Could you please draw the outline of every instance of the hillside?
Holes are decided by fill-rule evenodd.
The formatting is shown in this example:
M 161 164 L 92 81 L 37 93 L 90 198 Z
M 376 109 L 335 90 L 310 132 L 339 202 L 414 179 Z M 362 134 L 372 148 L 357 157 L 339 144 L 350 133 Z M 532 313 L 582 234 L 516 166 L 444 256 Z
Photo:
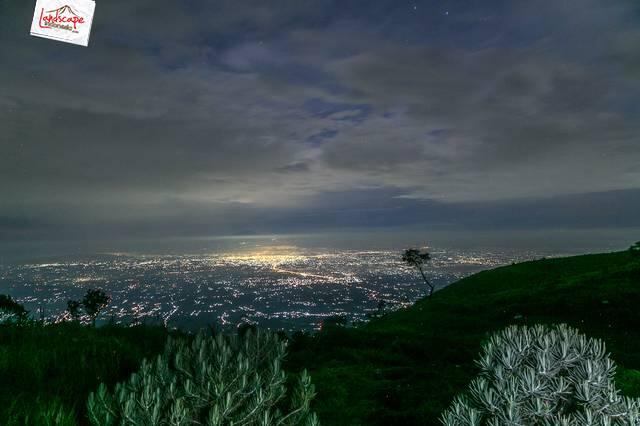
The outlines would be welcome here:
M 591 336 L 604 339 L 618 364 L 618 384 L 628 396 L 640 396 L 640 256 L 621 252 L 528 262 L 478 273 L 451 285 L 408 309 L 396 312 L 357 328 L 331 327 L 314 336 L 298 334 L 292 339 L 287 367 L 291 372 L 306 368 L 310 371 L 318 392 L 314 407 L 324 425 L 413 425 L 438 424 L 438 416 L 456 394 L 464 390 L 476 371 L 473 363 L 482 341 L 491 332 L 513 323 L 567 322 Z M 43 327 L 36 324 L 26 327 L 0 326 L 0 425 L 36 424 L 67 425 L 83 424 L 87 394 L 101 382 L 112 384 L 125 379 L 138 368 L 142 359 L 160 352 L 166 338 L 166 330 L 158 327 L 127 328 L 111 326 L 95 329 L 71 323 Z
M 438 424 L 438 416 L 456 394 L 464 390 L 476 371 L 473 361 L 479 352 L 481 342 L 490 332 L 515 323 L 526 324 L 567 322 L 590 336 L 603 338 L 618 364 L 618 385 L 629 395 L 640 395 L 640 366 L 640 257 L 626 252 L 534 261 L 485 271 L 466 278 L 438 292 L 430 299 L 420 301 L 410 308 L 388 315 L 361 328 L 349 329 L 334 327 L 313 338 L 301 339 L 293 345 L 289 363 L 293 369 L 304 366 L 310 370 L 318 391 L 315 408 L 325 425 L 341 425 Z

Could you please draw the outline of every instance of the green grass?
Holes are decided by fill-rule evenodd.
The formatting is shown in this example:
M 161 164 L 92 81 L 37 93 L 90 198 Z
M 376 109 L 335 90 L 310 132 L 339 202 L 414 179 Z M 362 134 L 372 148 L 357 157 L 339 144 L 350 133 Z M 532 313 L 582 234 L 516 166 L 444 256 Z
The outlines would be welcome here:
M 142 359 L 156 354 L 163 348 L 167 333 L 161 327 L 136 327 L 130 328 L 110 326 L 95 329 L 72 323 L 64 323 L 45 327 L 35 324 L 20 327 L 4 325 L 0 327 L 0 425 L 70 425 L 85 424 L 85 407 L 87 396 L 101 382 L 112 384 L 125 379 L 138 368 Z
M 287 367 L 292 373 L 306 367 L 310 371 L 318 393 L 314 405 L 323 425 L 438 425 L 438 417 L 455 395 L 464 390 L 477 371 L 474 362 L 482 342 L 489 334 L 510 324 L 569 323 L 590 336 L 602 338 L 619 366 L 617 384 L 627 396 L 640 396 L 640 256 L 621 252 L 528 262 L 482 272 L 457 282 L 409 308 L 386 316 L 357 328 L 332 327 L 314 336 L 302 335 L 292 340 Z M 96 329 L 69 323 L 49 326 L 0 326 L 0 425 L 84 425 L 86 397 L 101 381 L 111 385 L 129 377 L 144 357 L 151 357 L 161 351 L 167 335 L 164 329 L 156 327 L 104 327 Z
M 629 396 L 640 396 L 640 339 L 640 257 L 626 252 L 526 262 L 479 273 L 462 280 L 434 294 L 431 299 L 420 301 L 410 308 L 391 314 L 356 329 L 334 327 L 316 336 L 300 339 L 292 345 L 289 361 L 290 369 L 309 368 L 318 392 L 314 407 L 324 425 L 414 425 L 437 424 L 439 415 L 449 404 L 454 396 L 464 390 L 477 371 L 474 364 L 482 342 L 492 332 L 511 324 L 568 323 L 590 336 L 602 338 L 620 367 L 617 377 L 618 386 Z

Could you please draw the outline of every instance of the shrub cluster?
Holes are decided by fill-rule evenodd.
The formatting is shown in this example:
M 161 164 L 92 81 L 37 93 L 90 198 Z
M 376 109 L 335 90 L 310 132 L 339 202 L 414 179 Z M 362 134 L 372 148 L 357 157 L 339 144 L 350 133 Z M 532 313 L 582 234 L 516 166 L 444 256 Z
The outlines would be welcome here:
M 133 374 L 127 382 L 116 385 L 114 392 L 109 392 L 104 384 L 88 397 L 88 412 L 91 423 L 99 426 L 124 425 L 303 425 L 315 426 L 319 424 L 315 414 L 310 412 L 309 406 L 314 394 L 314 388 L 306 372 L 302 373 L 291 394 L 287 392 L 286 377 L 281 365 L 286 353 L 286 343 L 273 333 L 248 331 L 244 336 L 227 336 L 219 334 L 214 337 L 199 333 L 190 344 L 184 339 L 170 339 L 163 354 L 152 361 L 144 361 L 139 372 Z
M 552 327 L 538 326 L 532 327 L 512 326 L 494 335 L 484 346 L 479 360 L 480 374 L 471 384 L 467 394 L 456 398 L 452 406 L 442 415 L 442 423 L 447 426 L 496 425 L 553 425 L 570 426 L 607 425 L 640 425 L 640 401 L 622 397 L 614 384 L 615 365 L 606 352 L 604 344 L 599 340 L 587 338 L 565 324 Z

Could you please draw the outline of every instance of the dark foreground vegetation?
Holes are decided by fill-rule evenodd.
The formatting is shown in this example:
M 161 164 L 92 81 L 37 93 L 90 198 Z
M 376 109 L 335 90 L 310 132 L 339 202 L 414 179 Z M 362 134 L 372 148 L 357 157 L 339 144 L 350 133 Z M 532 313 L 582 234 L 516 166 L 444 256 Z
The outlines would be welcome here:
M 626 396 L 640 396 L 640 255 L 630 249 L 624 252 L 528 262 L 483 272 L 462 280 L 417 303 L 411 308 L 386 315 L 360 327 L 329 326 L 315 336 L 296 334 L 290 341 L 286 369 L 292 374 L 308 369 L 317 393 L 313 407 L 323 425 L 412 425 L 439 424 L 439 416 L 464 389 L 479 371 L 475 364 L 482 342 L 492 333 L 512 324 L 567 323 L 586 335 L 603 339 L 618 367 L 616 382 Z M 161 327 L 141 326 L 129 328 L 106 326 L 95 329 L 72 322 L 48 326 L 28 323 L 0 326 L 0 425 L 87 424 L 86 403 L 88 395 L 102 383 L 110 387 L 129 378 L 140 366 L 142 359 L 162 353 L 168 332 Z
M 163 349 L 167 334 L 163 328 L 142 326 L 129 328 L 113 326 L 107 326 L 96 329 L 72 322 L 47 326 L 34 324 L 0 326 L 0 425 L 68 425 L 85 424 L 86 402 L 89 393 L 96 390 L 101 381 L 111 385 L 123 380 L 139 368 L 143 358 L 155 355 Z

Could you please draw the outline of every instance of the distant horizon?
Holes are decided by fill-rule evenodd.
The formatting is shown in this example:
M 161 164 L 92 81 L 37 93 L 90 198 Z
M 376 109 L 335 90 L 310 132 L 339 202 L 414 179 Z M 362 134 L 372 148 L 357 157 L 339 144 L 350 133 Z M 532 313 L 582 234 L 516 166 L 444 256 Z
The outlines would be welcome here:
M 640 227 L 634 228 L 585 229 L 505 230 L 437 230 L 377 229 L 332 231 L 302 234 L 289 234 L 182 237 L 113 240 L 22 242 L 5 243 L 0 248 L 0 262 L 19 262 L 44 258 L 67 257 L 108 254 L 155 255 L 200 255 L 204 253 L 224 253 L 245 251 L 267 246 L 291 246 L 318 251 L 335 249 L 346 250 L 400 250 L 411 247 L 431 247 L 437 249 L 530 251 L 571 255 L 624 250 L 640 239 Z

